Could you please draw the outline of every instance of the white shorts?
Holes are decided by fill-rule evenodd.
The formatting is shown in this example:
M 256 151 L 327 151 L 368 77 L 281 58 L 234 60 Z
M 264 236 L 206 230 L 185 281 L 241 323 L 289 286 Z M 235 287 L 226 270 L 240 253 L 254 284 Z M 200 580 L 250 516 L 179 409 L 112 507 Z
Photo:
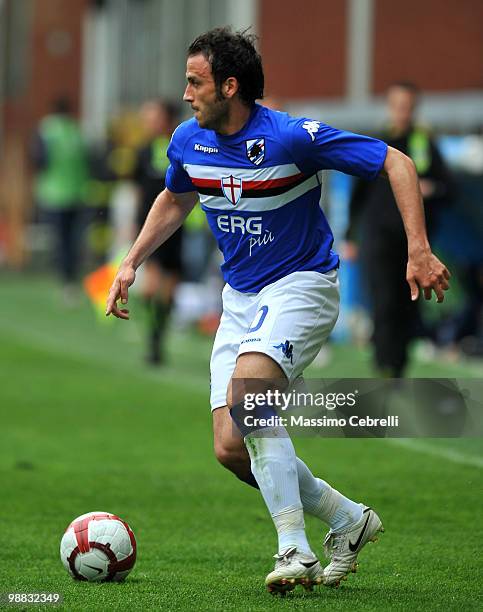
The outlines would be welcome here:
M 265 287 L 258 293 L 241 293 L 226 284 L 222 293 L 223 311 L 213 347 L 210 366 L 211 374 L 211 404 L 212 410 L 225 405 L 228 385 L 235 368 L 237 357 L 245 352 L 260 352 L 268 355 L 281 367 L 290 383 L 296 379 L 314 359 L 335 325 L 339 309 L 339 286 L 337 270 L 326 273 L 307 271 L 295 272 Z

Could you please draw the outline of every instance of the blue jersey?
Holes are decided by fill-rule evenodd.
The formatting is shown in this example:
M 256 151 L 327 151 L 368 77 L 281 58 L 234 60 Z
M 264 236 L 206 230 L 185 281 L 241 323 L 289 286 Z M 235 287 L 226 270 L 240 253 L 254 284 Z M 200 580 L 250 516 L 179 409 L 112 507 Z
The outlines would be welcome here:
M 246 293 L 257 293 L 264 287 L 295 271 L 330 271 L 338 266 L 339 258 L 332 249 L 333 235 L 319 204 L 321 193 L 321 170 L 333 169 L 367 179 L 376 178 L 384 163 L 388 146 L 382 141 L 336 129 L 315 120 L 292 117 L 285 113 L 271 110 L 256 104 L 245 126 L 237 133 L 226 136 L 199 127 L 194 118 L 181 124 L 174 133 L 168 151 L 170 163 L 166 177 L 166 188 L 175 193 L 197 191 L 204 211 L 225 260 L 221 268 L 225 281 L 236 290 Z

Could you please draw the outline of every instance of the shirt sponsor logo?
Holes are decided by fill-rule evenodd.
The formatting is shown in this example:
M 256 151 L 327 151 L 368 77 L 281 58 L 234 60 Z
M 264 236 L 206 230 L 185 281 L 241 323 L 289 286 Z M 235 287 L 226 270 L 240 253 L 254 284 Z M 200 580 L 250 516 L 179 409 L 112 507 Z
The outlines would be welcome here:
M 248 233 L 250 236 L 248 241 L 249 255 L 251 257 L 256 247 L 261 247 L 270 244 L 275 239 L 271 231 L 262 228 L 262 216 L 245 218 L 241 216 L 225 214 L 227 215 L 218 215 L 217 220 L 217 225 L 220 230 L 227 233 L 235 233 L 239 232 L 243 235 Z
M 247 233 L 248 234 L 260 235 L 262 232 L 262 218 L 261 216 L 245 218 L 240 216 L 232 215 L 219 215 L 217 218 L 217 224 L 219 229 L 224 232 L 232 233 L 236 233 L 239 231 L 243 234 Z
M 195 142 L 194 146 L 194 150 L 209 154 L 218 153 L 219 149 L 215 147 L 212 147 L 196 143 Z
M 269 230 L 265 230 L 263 235 L 256 238 L 252 237 L 249 238 L 249 255 L 251 258 L 253 249 L 258 246 L 264 246 L 270 243 L 274 240 L 274 236 Z

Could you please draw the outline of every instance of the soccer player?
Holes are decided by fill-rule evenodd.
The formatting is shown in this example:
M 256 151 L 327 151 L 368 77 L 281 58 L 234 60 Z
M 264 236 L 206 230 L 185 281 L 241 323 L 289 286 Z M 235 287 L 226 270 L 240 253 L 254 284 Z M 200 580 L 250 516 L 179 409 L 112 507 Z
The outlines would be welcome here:
M 220 27 L 198 37 L 188 49 L 184 99 L 194 111 L 194 117 L 177 127 L 168 149 L 170 164 L 166 177 L 166 188 L 155 200 L 139 236 L 121 265 L 108 297 L 106 313 L 128 320 L 128 288 L 134 282 L 138 266 L 179 227 L 199 197 L 224 258 L 223 313 L 211 357 L 211 395 L 215 453 L 219 461 L 245 482 L 259 488 L 278 532 L 278 549 L 275 568 L 264 581 L 271 592 L 290 590 L 298 583 L 310 588 L 312 584 L 336 585 L 356 568 L 357 553 L 382 529 L 382 522 L 372 508 L 356 503 L 313 474 L 296 455 L 290 438 L 279 431 L 255 430 L 242 437 L 234 427 L 230 411 L 244 399 L 231 380 L 269 380 L 284 379 L 291 384 L 314 359 L 336 322 L 339 301 L 337 273 L 339 258 L 332 248 L 333 236 L 319 204 L 321 185 L 320 170 L 334 169 L 371 180 L 381 174 L 388 177 L 404 222 L 408 243 L 407 279 L 415 300 L 421 288 L 427 300 L 434 290 L 440 303 L 448 286 L 449 272 L 432 253 L 427 238 L 418 179 L 413 162 L 402 153 L 375 139 L 335 129 L 318 121 L 292 116 L 262 107 L 254 101 L 263 97 L 264 79 L 261 60 L 249 35 Z M 324 570 L 308 543 L 304 526 L 304 511 L 330 525 L 324 546 L 331 562 Z

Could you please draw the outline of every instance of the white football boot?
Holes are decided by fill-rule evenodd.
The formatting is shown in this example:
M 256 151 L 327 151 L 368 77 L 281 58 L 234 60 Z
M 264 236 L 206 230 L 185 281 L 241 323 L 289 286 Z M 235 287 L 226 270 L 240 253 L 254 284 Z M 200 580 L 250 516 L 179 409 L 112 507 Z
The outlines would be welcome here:
M 383 525 L 377 514 L 370 508 L 360 503 L 363 510 L 362 518 L 354 525 L 339 533 L 329 531 L 324 541 L 324 547 L 326 555 L 331 561 L 324 569 L 324 584 L 327 586 L 339 586 L 341 580 L 346 580 L 349 573 L 357 571 L 357 556 L 367 542 L 376 542 L 378 532 L 384 532 Z
M 290 547 L 281 553 L 274 555 L 276 561 L 274 570 L 266 576 L 265 583 L 269 592 L 274 595 L 279 594 L 283 596 L 289 591 L 293 590 L 297 584 L 301 584 L 306 590 L 312 590 L 314 585 L 318 585 L 323 583 L 324 575 L 324 571 L 319 561 L 315 555 L 297 552 L 296 547 Z

